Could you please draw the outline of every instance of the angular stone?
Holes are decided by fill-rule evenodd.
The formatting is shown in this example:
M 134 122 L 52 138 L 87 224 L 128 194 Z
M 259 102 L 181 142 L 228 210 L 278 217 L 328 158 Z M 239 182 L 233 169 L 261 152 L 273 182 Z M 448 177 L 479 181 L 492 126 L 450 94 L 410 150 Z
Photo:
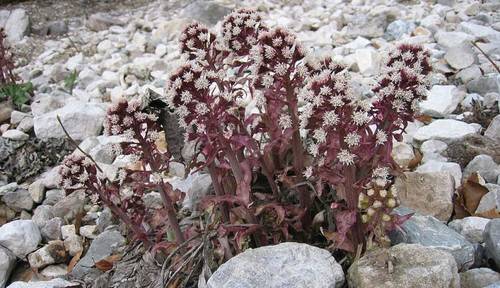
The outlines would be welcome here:
M 89 249 L 85 255 L 77 264 L 70 274 L 76 277 L 81 278 L 85 275 L 90 272 L 95 263 L 112 254 L 114 250 L 125 244 L 125 239 L 118 231 L 114 230 L 107 230 L 100 234 L 92 243 Z
M 486 226 L 483 236 L 484 237 L 486 253 L 489 258 L 494 260 L 495 264 L 500 268 L 500 218 L 496 218 L 491 220 Z
M 356 62 L 360 73 L 366 75 L 373 75 L 379 72 L 380 66 L 381 61 L 380 56 L 374 49 L 370 48 L 365 48 L 356 50 L 355 55 Z
M 496 183 L 497 178 L 500 173 L 500 165 L 496 164 L 492 157 L 488 155 L 478 155 L 473 158 L 471 162 L 465 167 L 463 174 L 463 178 L 466 179 L 473 173 L 476 172 L 482 176 L 486 182 L 491 183 Z
M 46 241 L 56 240 L 60 240 L 61 238 L 61 228 L 64 223 L 62 219 L 58 217 L 56 217 L 51 219 L 45 224 L 41 230 L 42 238 Z
M 475 61 L 475 57 L 473 52 L 469 45 L 460 46 L 449 48 L 446 53 L 444 57 L 447 63 L 453 68 L 458 70 L 466 68 L 472 65 Z
M 461 287 L 466 288 L 483 288 L 489 285 L 500 281 L 500 273 L 494 271 L 488 268 L 476 268 L 460 273 Z
M 40 228 L 44 227 L 49 220 L 53 218 L 54 218 L 54 213 L 53 215 L 52 207 L 47 205 L 39 205 L 34 211 L 33 218 L 33 222 Z
M 431 216 L 424 216 L 418 213 L 414 215 L 402 225 L 402 231 L 396 229 L 390 233 L 390 237 L 393 244 L 404 243 L 408 243 L 419 244 L 424 246 L 439 249 L 451 253 L 455 259 L 459 270 L 467 270 L 474 262 L 475 247 L 460 234 L 447 226 L 437 219 Z M 410 214 L 413 210 L 403 207 L 398 207 L 395 212 L 402 215 Z
M 287 242 L 276 245 L 262 247 L 255 249 L 249 249 L 242 253 L 234 257 L 219 267 L 207 282 L 208 288 L 232 288 L 255 287 L 286 287 L 290 288 L 307 287 L 326 288 L 341 287 L 344 283 L 344 274 L 341 267 L 328 251 L 306 244 Z
M 28 190 L 34 202 L 39 203 L 40 203 L 44 200 L 45 192 L 45 185 L 43 185 L 42 181 L 37 180 L 39 181 L 35 181 L 29 186 Z
M 471 134 L 462 138 L 454 140 L 449 142 L 448 146 L 444 152 L 443 151 L 443 156 L 446 156 L 450 161 L 458 163 L 462 167 L 467 166 L 471 162 L 473 158 L 479 155 L 483 154 L 491 156 L 495 162 L 500 163 L 500 150 L 496 141 L 488 137 L 483 136 L 478 134 Z
M 55 217 L 59 217 L 65 219 L 70 220 L 74 219 L 75 216 L 82 211 L 85 203 L 85 191 L 77 191 L 70 194 L 58 202 L 53 206 L 53 213 Z
M 28 259 L 29 261 L 30 267 L 39 269 L 47 266 L 52 264 L 63 263 L 66 259 L 66 253 L 63 241 L 59 240 L 50 241 L 47 245 L 28 255 Z
M 349 287 L 364 288 L 373 287 L 404 288 L 408 287 L 417 288 L 425 288 L 429 287 L 440 288 L 460 288 L 460 280 L 457 270 L 457 266 L 453 258 L 449 253 L 435 249 L 415 244 L 400 244 L 388 249 L 379 249 L 369 252 L 351 265 L 348 271 L 348 281 Z M 388 272 L 389 261 L 392 265 L 392 272 Z
M 500 93 L 500 76 L 497 72 L 496 74 L 490 74 L 478 77 L 470 81 L 466 84 L 467 90 L 471 93 L 477 93 L 481 95 L 492 92 L 496 93 Z
M 84 250 L 83 243 L 83 239 L 80 235 L 72 234 L 65 238 L 64 239 L 64 245 L 66 250 L 70 256 L 74 256 L 80 252 Z
M 34 204 L 29 192 L 25 189 L 19 188 L 15 190 L 16 191 L 6 193 L 2 198 L 4 203 L 8 206 L 14 210 L 19 211 L 23 210 L 28 210 L 28 211 L 32 209 Z
M 420 107 L 423 113 L 431 116 L 438 117 L 443 117 L 447 115 L 452 113 L 458 106 L 465 96 L 464 92 L 459 90 L 456 86 L 452 85 L 434 85 L 431 89 L 427 99 L 420 103 Z
M 7 282 L 11 273 L 15 266 L 16 261 L 16 257 L 9 251 L 1 247 L 0 248 L 0 287 L 3 288 Z
M 435 36 L 437 43 L 445 48 L 457 47 L 469 44 L 470 42 L 474 40 L 474 37 L 463 32 L 451 32 L 439 31 L 439 32 L 435 34 Z
M 5 31 L 7 38 L 10 43 L 15 43 L 21 41 L 23 37 L 29 33 L 30 29 L 30 21 L 29 16 L 26 10 L 22 9 L 16 9 L 11 12 L 5 24 Z
M 399 19 L 398 20 L 391 22 L 387 27 L 384 36 L 387 40 L 398 40 L 404 36 L 402 35 L 410 35 L 412 31 L 416 28 L 416 25 L 412 22 L 407 21 Z
M 395 142 L 391 154 L 393 158 L 398 165 L 402 167 L 408 167 L 408 166 L 412 159 L 414 159 L 415 155 L 412 146 L 408 144 L 401 142 Z
M 497 143 L 500 143 L 500 115 L 498 115 L 493 118 L 485 132 L 484 135 L 497 141 Z
M 489 223 L 490 219 L 479 217 L 472 216 L 461 219 L 456 219 L 450 222 L 448 226 L 456 231 L 465 237 L 469 242 L 474 243 L 483 243 L 483 233 L 487 224 Z
M 454 180 L 448 172 L 421 173 L 415 172 L 406 172 L 404 177 L 399 177 L 396 179 L 395 186 L 402 204 L 423 214 L 434 216 L 443 221 L 447 221 L 450 217 L 453 210 L 452 196 L 454 192 Z
M 2 135 L 2 137 L 8 139 L 16 141 L 25 141 L 29 139 L 29 135 L 19 130 L 13 129 L 12 129 L 5 131 Z
M 458 27 L 458 29 L 474 36 L 478 39 L 486 40 L 489 42 L 496 42 L 500 41 L 500 32 L 497 31 L 490 27 L 480 25 L 470 22 L 461 22 Z
M 67 274 L 68 266 L 65 264 L 60 264 L 56 265 L 52 265 L 48 266 L 42 270 L 41 269 L 40 274 L 48 279 L 52 279 L 65 276 Z
M 196 20 L 205 24 L 211 25 L 215 25 L 219 21 L 223 19 L 223 17 L 231 12 L 231 8 L 220 5 L 217 1 L 203 1 L 197 0 L 190 4 L 184 8 L 181 14 L 182 17 Z
M 16 220 L 0 226 L 0 245 L 8 249 L 14 253 L 18 257 L 23 258 L 29 253 L 35 250 L 42 239 L 38 228 L 33 221 L 29 220 Z
M 487 185 L 483 185 L 488 189 L 489 192 L 482 197 L 476 210 L 475 213 L 482 213 L 494 210 L 498 213 L 500 213 L 500 185 L 490 184 L 485 184 Z
M 477 133 L 478 129 L 475 125 L 465 123 L 461 121 L 450 119 L 438 119 L 429 124 L 418 129 L 414 136 L 414 140 L 421 142 L 432 139 L 441 140 L 445 142 L 449 142 L 454 140 L 459 139 L 469 134 Z
M 111 26 L 121 26 L 126 24 L 122 21 L 108 14 L 102 13 L 97 13 L 90 16 L 86 22 L 86 26 L 90 29 L 94 31 L 100 31 L 108 29 Z
M 66 280 L 64 280 L 60 278 L 56 278 L 49 281 L 45 281 L 29 282 L 18 281 L 14 282 L 7 287 L 8 288 L 63 288 L 67 287 L 69 288 L 74 287 L 78 287 L 80 284 L 74 282 L 70 282 Z
M 65 196 L 65 194 L 63 190 L 59 189 L 52 189 L 45 192 L 45 198 L 43 202 L 43 205 L 51 205 L 51 206 L 55 204 L 59 201 L 63 199 Z

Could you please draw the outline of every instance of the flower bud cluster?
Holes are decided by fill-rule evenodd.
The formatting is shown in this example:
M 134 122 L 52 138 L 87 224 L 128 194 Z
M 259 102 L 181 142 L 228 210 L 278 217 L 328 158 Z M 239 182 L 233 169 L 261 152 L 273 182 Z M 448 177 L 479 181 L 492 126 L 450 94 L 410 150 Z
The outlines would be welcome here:
M 74 153 L 67 156 L 63 161 L 59 169 L 59 173 L 61 177 L 59 182 L 59 186 L 68 192 L 72 192 L 81 189 L 86 189 L 86 185 L 97 179 L 97 170 L 95 164 L 88 158 L 82 155 Z
M 243 56 L 248 55 L 253 46 L 257 43 L 259 33 L 267 29 L 261 25 L 261 16 L 253 10 L 242 8 L 244 9 L 239 9 L 228 15 L 224 20 L 222 27 L 222 35 L 226 47 L 232 52 L 239 56 Z

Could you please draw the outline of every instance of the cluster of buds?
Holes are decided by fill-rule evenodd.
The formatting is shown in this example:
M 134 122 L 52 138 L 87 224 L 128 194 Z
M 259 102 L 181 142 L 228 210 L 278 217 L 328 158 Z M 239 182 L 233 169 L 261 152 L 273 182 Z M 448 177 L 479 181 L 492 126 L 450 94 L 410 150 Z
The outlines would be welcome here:
M 79 154 L 74 153 L 65 157 L 59 170 L 59 173 L 61 177 L 59 180 L 59 186 L 68 192 L 72 192 L 78 190 L 85 189 L 94 182 L 98 181 L 102 177 L 98 177 L 98 173 L 97 168 L 93 162 L 89 158 Z
M 432 67 L 429 61 L 429 53 L 419 46 L 405 44 L 399 46 L 388 55 L 387 61 L 381 77 L 373 91 L 378 96 L 378 100 L 373 104 L 374 108 L 373 113 L 378 135 L 381 135 L 379 139 L 386 139 L 388 135 L 393 135 L 397 140 L 401 140 L 401 135 L 409 121 L 413 121 L 415 115 L 418 111 L 419 102 L 425 99 L 430 83 L 429 76 L 432 70 Z
M 243 56 L 247 55 L 257 42 L 260 32 L 267 30 L 267 29 L 261 25 L 261 16 L 254 11 L 249 9 L 240 9 L 228 15 L 223 21 L 222 36 L 223 37 L 225 46 L 232 52 L 239 56 Z

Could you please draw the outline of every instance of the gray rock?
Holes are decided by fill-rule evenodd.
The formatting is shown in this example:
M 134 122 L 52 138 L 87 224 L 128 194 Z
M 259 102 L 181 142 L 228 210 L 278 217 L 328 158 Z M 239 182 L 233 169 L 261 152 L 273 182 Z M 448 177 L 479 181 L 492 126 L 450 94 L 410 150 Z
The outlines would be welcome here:
M 39 203 L 40 203 L 44 200 L 45 192 L 45 185 L 39 180 L 35 181 L 28 187 L 28 190 L 34 202 Z
M 406 143 L 402 142 L 395 142 L 392 150 L 391 155 L 396 163 L 400 166 L 403 167 L 407 168 L 411 161 L 412 160 L 414 159 L 415 155 L 412 146 Z
M 255 249 L 249 249 L 242 253 L 234 257 L 227 262 L 220 266 L 207 282 L 208 288 L 236 288 L 267 287 L 271 288 L 286 287 L 292 288 L 297 287 L 313 287 L 317 288 L 324 287 L 341 287 L 344 283 L 344 274 L 341 267 L 328 251 L 312 246 L 305 244 L 288 242 L 275 245 L 262 247 Z
M 461 287 L 464 288 L 483 288 L 489 285 L 500 281 L 500 273 L 494 271 L 488 268 L 476 268 L 460 273 Z
M 453 47 L 447 50 L 446 54 L 445 54 L 444 58 L 449 65 L 453 68 L 458 70 L 466 68 L 472 65 L 475 61 L 475 57 L 473 52 L 471 48 L 467 45 L 468 46 L 463 46 Z
M 82 211 L 85 203 L 85 191 L 76 191 L 62 199 L 53 206 L 53 213 L 55 217 L 59 217 L 70 221 L 80 212 Z
M 1 247 L 0 248 L 0 288 L 4 288 L 11 273 L 15 266 L 16 261 L 16 257 L 9 251 Z
M 449 253 L 428 247 L 414 244 L 400 244 L 388 249 L 379 249 L 369 252 L 351 265 L 348 271 L 348 281 L 349 287 L 364 288 L 373 287 L 404 288 L 408 287 L 417 288 L 425 288 L 429 287 L 440 288 L 460 288 L 460 280 L 457 270 L 457 266 L 453 258 Z M 392 272 L 388 272 L 389 260 L 392 265 Z
M 479 217 L 472 216 L 461 219 L 456 219 L 450 222 L 448 226 L 456 231 L 465 237 L 469 242 L 474 243 L 483 243 L 483 233 L 487 224 L 490 220 L 490 219 Z
M 48 23 L 46 27 L 48 36 L 49 35 L 62 35 L 67 33 L 68 31 L 68 26 L 66 22 L 67 21 L 53 21 L 49 23 Z
M 491 184 L 487 184 L 485 185 L 489 192 L 482 197 L 478 206 L 475 212 L 477 213 L 481 213 L 496 209 L 497 213 L 500 213 L 500 185 Z
M 436 140 L 440 140 L 447 143 L 461 138 L 469 134 L 473 134 L 477 132 L 478 128 L 474 125 L 465 123 L 461 121 L 450 119 L 438 119 L 429 124 L 418 129 L 414 136 L 414 140 L 421 142 L 432 139 Z
M 24 258 L 27 254 L 35 250 L 41 241 L 41 236 L 40 232 L 38 228 L 34 222 L 30 220 L 16 220 L 5 224 L 0 227 L 0 245 L 8 249 L 13 252 L 16 256 L 20 258 Z
M 109 208 L 105 208 L 99 215 L 99 216 L 96 221 L 97 228 L 96 226 L 96 228 L 99 233 L 101 233 L 109 226 L 113 224 L 113 219 L 114 221 L 113 215 L 110 209 Z
M 16 141 L 24 141 L 29 139 L 29 135 L 19 130 L 13 129 L 12 129 L 5 131 L 2 135 L 2 137 Z
M 456 77 L 460 79 L 462 82 L 462 83 L 466 84 L 470 81 L 479 77 L 483 74 L 482 73 L 478 65 L 473 65 L 471 66 L 466 68 L 460 71 L 456 74 Z
M 402 204 L 423 214 L 434 216 L 440 220 L 445 221 L 449 219 L 453 210 L 452 198 L 454 191 L 454 181 L 450 173 L 446 172 L 420 173 L 416 172 L 406 172 L 404 177 L 399 177 L 396 179 L 395 186 Z
M 67 274 L 68 266 L 65 264 L 60 264 L 56 265 L 52 265 L 48 266 L 42 270 L 41 269 L 40 274 L 48 279 L 52 279 L 65 276 Z
M 53 264 L 63 263 L 66 259 L 66 253 L 63 241 L 59 240 L 55 240 L 48 243 L 48 244 L 32 253 L 28 255 L 28 260 L 31 268 L 39 269 L 47 266 Z
M 118 231 L 112 230 L 107 230 L 99 235 L 96 239 L 93 240 L 91 245 L 89 249 L 85 255 L 77 264 L 70 274 L 81 279 L 85 274 L 89 273 L 94 265 L 94 263 L 112 254 L 115 249 L 125 244 L 125 239 Z
M 223 19 L 223 17 L 231 12 L 231 8 L 223 6 L 219 4 L 215 1 L 203 1 L 197 0 L 185 7 L 182 13 L 181 12 L 181 17 L 193 19 L 208 25 L 215 25 L 219 21 Z
M 40 228 L 44 227 L 49 220 L 55 217 L 54 216 L 52 209 L 53 210 L 51 206 L 45 205 L 39 205 L 34 211 L 33 218 L 33 222 Z
M 46 223 L 41 230 L 41 234 L 43 239 L 47 242 L 53 240 L 60 240 L 61 238 L 61 228 L 64 223 L 62 219 L 58 217 L 55 217 L 46 222 Z
M 76 140 L 82 140 L 88 137 L 97 135 L 101 132 L 103 123 L 106 113 L 106 108 L 104 104 L 98 103 L 90 103 L 75 101 L 69 103 L 63 107 L 54 111 L 39 116 L 35 116 L 34 121 L 34 130 L 37 137 L 42 139 L 49 138 L 61 138 L 66 137 L 56 117 L 56 115 L 60 117 L 63 124 L 71 137 Z
M 197 210 L 197 206 L 199 202 L 204 196 L 208 195 L 212 188 L 212 182 L 211 178 L 209 174 L 196 173 L 188 175 L 186 179 L 178 181 L 172 183 L 174 189 L 178 189 L 186 193 L 185 197 L 182 204 L 183 208 L 193 211 Z
M 500 76 L 497 72 L 497 74 L 492 74 L 481 76 L 478 77 L 470 81 L 466 84 L 467 90 L 471 93 L 477 93 L 481 95 L 485 95 L 487 93 L 492 92 L 499 93 L 500 91 Z
M 500 143 L 500 115 L 498 115 L 493 118 L 485 132 L 484 135 L 493 139 Z
M 461 32 L 451 32 L 439 31 L 439 32 L 435 34 L 435 36 L 437 43 L 445 48 L 457 47 L 465 45 L 469 45 L 470 41 L 474 40 L 474 37 L 468 34 Z
M 77 286 L 78 284 L 74 282 L 70 282 L 66 280 L 59 278 L 58 278 L 48 281 L 26 282 L 18 281 L 11 284 L 6 288 L 63 288 L 68 287 L 68 288 Z
M 410 35 L 412 31 L 416 28 L 415 24 L 412 22 L 407 21 L 403 20 L 398 20 L 391 22 L 387 27 L 384 36 L 384 38 L 390 41 L 394 40 L 398 40 L 402 38 L 404 34 L 405 35 Z
M 500 288 L 500 282 L 495 282 L 497 283 L 494 283 L 483 288 Z
M 2 198 L 4 203 L 11 208 L 17 211 L 26 210 L 30 211 L 33 207 L 33 201 L 31 198 L 30 193 L 25 189 L 19 188 L 15 190 L 16 191 L 6 193 Z
M 420 103 L 420 107 L 423 113 L 436 117 L 443 117 L 451 113 L 456 109 L 458 105 L 465 97 L 465 93 L 453 85 L 434 85 L 431 89 L 427 99 Z
M 472 161 L 465 167 L 463 174 L 463 179 L 467 179 L 472 173 L 477 172 L 483 177 L 486 182 L 492 183 L 496 183 L 497 178 L 500 173 L 500 165 L 496 164 L 492 157 L 488 155 L 479 155 L 474 157 Z
M 125 25 L 125 23 L 119 19 L 112 16 L 108 14 L 102 13 L 98 13 L 91 15 L 86 23 L 86 26 L 90 29 L 94 31 L 100 31 L 108 29 L 111 26 L 121 26 Z
M 21 120 L 21 122 L 17 125 L 16 129 L 21 131 L 27 133 L 33 128 L 34 124 L 33 117 L 28 117 Z
M 10 119 L 10 123 L 14 125 L 16 125 L 20 123 L 24 118 L 32 118 L 32 116 L 30 114 L 18 111 L 12 111 Z
M 45 192 L 45 200 L 43 201 L 43 205 L 51 205 L 51 206 L 55 204 L 59 201 L 63 199 L 65 196 L 65 194 L 63 190 L 59 189 L 52 189 Z
M 83 243 L 83 238 L 80 236 L 75 234 L 71 234 L 73 235 L 70 235 L 64 239 L 64 245 L 66 250 L 70 256 L 74 256 L 80 252 L 84 250 Z
M 7 40 L 11 43 L 15 43 L 20 41 L 23 37 L 29 33 L 30 29 L 30 21 L 28 13 L 23 9 L 16 9 L 11 12 L 9 17 L 5 24 L 5 32 L 7 36 Z
M 402 225 L 402 231 L 396 229 L 390 233 L 391 240 L 394 244 L 403 243 L 419 244 L 424 246 L 439 249 L 451 253 L 456 260 L 459 270 L 467 270 L 474 262 L 474 246 L 460 234 L 447 226 L 437 219 L 431 216 L 424 216 L 418 213 L 414 215 Z M 411 209 L 400 207 L 395 210 L 397 214 L 405 215 L 411 213 Z
M 496 263 L 497 267 L 500 267 L 500 218 L 495 218 L 497 219 L 493 219 L 487 224 L 483 235 L 485 243 L 486 255 Z
M 424 173 L 447 172 L 453 177 L 454 183 L 455 188 L 457 188 L 461 185 L 462 175 L 462 171 L 460 165 L 456 163 L 450 162 L 442 162 L 434 160 L 427 160 L 424 164 L 419 166 L 414 172 Z
M 493 29 L 493 28 L 476 24 L 471 22 L 461 22 L 458 27 L 458 29 L 474 36 L 475 38 L 483 40 L 487 40 L 489 42 L 496 42 L 500 41 L 500 32 Z
M 7 184 L 0 187 L 0 196 L 4 196 L 6 194 L 10 192 L 14 192 L 19 187 L 17 183 L 16 182 L 12 182 L 12 183 Z

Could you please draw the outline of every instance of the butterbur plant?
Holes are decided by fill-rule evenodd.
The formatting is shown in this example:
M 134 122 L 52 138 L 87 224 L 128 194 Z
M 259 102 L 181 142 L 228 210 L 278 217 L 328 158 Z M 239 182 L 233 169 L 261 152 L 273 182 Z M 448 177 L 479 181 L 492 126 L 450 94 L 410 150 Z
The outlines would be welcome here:
M 182 193 L 163 180 L 169 169 L 170 154 L 167 149 L 162 149 L 157 143 L 161 135 L 159 126 L 155 115 L 142 112 L 139 100 L 128 102 L 124 100 L 115 104 L 108 109 L 107 117 L 104 125 L 106 134 L 120 136 L 123 140 L 113 147 L 115 153 L 128 156 L 134 165 L 120 170 L 116 180 L 111 181 L 93 160 L 88 155 L 72 154 L 65 159 L 60 170 L 61 178 L 61 187 L 70 193 L 79 189 L 83 189 L 93 195 L 96 201 L 101 201 L 121 220 L 132 230 L 135 237 L 149 245 L 161 243 L 164 235 L 171 231 L 173 232 L 172 242 L 179 244 L 183 243 L 185 239 L 178 222 L 176 205 L 182 198 Z M 160 195 L 163 202 L 164 209 L 160 211 L 147 211 L 142 198 L 145 193 L 151 191 L 157 191 Z M 160 225 L 151 225 L 152 219 L 160 217 L 166 221 Z M 157 237 L 153 242 L 149 239 L 152 232 L 157 232 Z M 150 231 L 154 229 L 158 231 Z
M 348 70 L 330 58 L 312 59 L 293 34 L 282 28 L 268 29 L 261 21 L 261 17 L 255 11 L 240 9 L 227 16 L 222 24 L 222 34 L 218 37 L 201 24 L 195 23 L 188 26 L 181 35 L 181 52 L 185 55 L 186 63 L 170 77 L 167 91 L 167 102 L 180 117 L 180 124 L 187 129 L 187 139 L 196 141 L 203 160 L 193 165 L 201 169 L 207 167 L 212 177 L 217 197 L 208 197 L 203 203 L 212 203 L 219 207 L 222 215 L 219 231 L 233 243 L 235 253 L 245 248 L 241 245 L 262 245 L 287 240 L 309 241 L 314 237 L 311 219 L 324 211 L 328 217 L 321 227 L 324 236 L 333 243 L 332 247 L 360 253 L 367 248 L 367 242 L 387 245 L 386 233 L 400 224 L 410 216 L 397 216 L 391 212 L 398 205 L 397 192 L 392 185 L 392 178 L 401 172 L 391 157 L 393 139 L 400 141 L 408 122 L 414 119 L 418 101 L 424 98 L 428 83 L 427 77 L 431 70 L 427 52 L 415 45 L 401 45 L 390 54 L 377 86 L 373 90 L 377 99 L 363 99 L 353 91 Z

